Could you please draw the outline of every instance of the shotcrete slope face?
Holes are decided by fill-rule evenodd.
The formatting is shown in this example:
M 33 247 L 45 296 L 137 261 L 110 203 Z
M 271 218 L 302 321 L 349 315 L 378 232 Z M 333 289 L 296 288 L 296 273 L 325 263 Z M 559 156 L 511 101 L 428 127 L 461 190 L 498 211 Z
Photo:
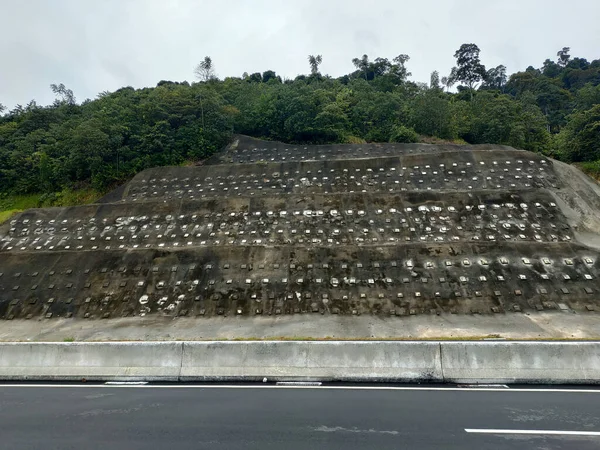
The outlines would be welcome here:
M 564 176 L 569 170 L 540 155 L 499 146 L 442 146 L 409 144 L 298 146 L 256 140 L 241 136 L 205 166 L 156 168 L 139 173 L 130 183 L 104 198 L 105 203 L 77 207 L 28 210 L 0 228 L 0 318 L 76 317 L 93 319 L 125 316 L 306 315 L 317 313 L 330 315 L 501 314 L 555 310 L 593 311 L 599 306 L 600 264 L 598 251 L 577 240 L 582 233 L 594 236 L 598 205 L 595 185 L 580 174 Z M 572 189 L 577 178 L 577 193 Z

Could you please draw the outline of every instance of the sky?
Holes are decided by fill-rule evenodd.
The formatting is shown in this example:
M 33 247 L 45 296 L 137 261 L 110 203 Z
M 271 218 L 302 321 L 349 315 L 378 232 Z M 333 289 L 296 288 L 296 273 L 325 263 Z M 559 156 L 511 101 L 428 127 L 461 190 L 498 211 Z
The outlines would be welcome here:
M 322 54 L 321 72 L 336 77 L 353 71 L 352 59 L 367 54 L 371 59 L 408 54 L 411 58 L 407 65 L 414 81 L 428 82 L 432 70 L 446 76 L 454 64 L 453 53 L 464 43 L 476 43 L 481 50 L 481 60 L 488 67 L 504 64 L 510 73 L 532 66 L 540 67 L 546 58 L 555 59 L 557 51 L 566 46 L 571 47 L 571 54 L 592 60 L 600 58 L 600 0 L 419 0 L 267 0 L 0 0 L 0 102 L 9 108 L 34 100 L 45 106 L 55 99 L 48 85 L 61 82 L 74 91 L 78 101 L 126 86 L 138 88 L 155 85 L 159 80 L 194 81 L 193 68 L 208 54 L 220 78 L 271 70 L 288 79 L 309 71 L 308 54 Z

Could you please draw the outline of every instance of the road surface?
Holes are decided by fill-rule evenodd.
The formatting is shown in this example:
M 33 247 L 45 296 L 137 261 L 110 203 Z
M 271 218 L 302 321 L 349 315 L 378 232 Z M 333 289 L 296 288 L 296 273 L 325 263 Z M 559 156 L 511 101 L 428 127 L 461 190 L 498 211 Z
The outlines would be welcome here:
M 341 450 L 370 449 L 446 449 L 511 449 L 600 449 L 600 390 L 545 390 L 429 388 L 357 387 L 322 387 L 240 386 L 228 387 L 185 385 L 166 386 L 46 385 L 41 386 L 1 385 L 0 390 L 0 447 L 13 450 L 36 449 L 166 450 L 192 449 L 231 450 L 241 449 L 280 450 L 314 449 Z

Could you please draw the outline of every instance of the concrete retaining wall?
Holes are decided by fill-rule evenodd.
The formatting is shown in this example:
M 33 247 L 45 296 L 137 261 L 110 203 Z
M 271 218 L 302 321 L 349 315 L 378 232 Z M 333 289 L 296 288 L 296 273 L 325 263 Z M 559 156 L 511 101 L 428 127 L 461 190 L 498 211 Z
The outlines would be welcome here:
M 216 379 L 238 379 L 242 377 L 249 380 L 266 378 L 273 379 L 298 380 L 396 380 L 415 381 L 438 380 L 442 378 L 439 344 L 434 342 L 374 342 L 368 341 L 356 342 L 330 341 L 326 342 L 306 341 L 293 342 L 283 341 L 272 341 L 268 342 L 185 342 L 181 374 L 181 380 Z
M 0 380 L 76 380 L 215 381 L 234 380 L 255 381 L 267 377 L 270 381 L 295 380 L 488 383 L 573 383 L 600 384 L 600 342 L 457 342 L 329 341 L 324 342 L 302 341 L 220 341 L 214 342 L 50 343 L 0 343 Z
M 181 365 L 182 351 L 182 343 L 173 342 L 129 343 L 118 342 L 114 343 L 0 343 L 0 379 L 9 380 L 127 380 L 136 379 L 174 381 L 178 380 Z
M 596 342 L 443 342 L 440 347 L 443 364 L 443 376 L 445 381 L 461 383 L 539 383 L 596 384 L 600 383 L 600 343 Z

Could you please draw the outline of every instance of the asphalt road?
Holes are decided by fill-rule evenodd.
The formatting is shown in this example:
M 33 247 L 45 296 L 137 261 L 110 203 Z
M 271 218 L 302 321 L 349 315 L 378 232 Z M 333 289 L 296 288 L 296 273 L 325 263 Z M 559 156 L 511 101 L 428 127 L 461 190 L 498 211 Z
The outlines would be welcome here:
M 465 390 L 428 390 L 297 388 L 271 387 L 267 388 L 167 387 L 42 387 L 0 386 L 0 448 L 13 450 L 34 449 L 170 450 L 187 449 L 253 449 L 268 450 L 325 449 L 329 450 L 384 449 L 477 449 L 512 450 L 528 449 L 600 449 L 600 392 L 518 392 L 512 389 L 501 391 Z M 568 435 L 518 434 L 532 430 L 559 432 L 598 432 L 590 436 Z

